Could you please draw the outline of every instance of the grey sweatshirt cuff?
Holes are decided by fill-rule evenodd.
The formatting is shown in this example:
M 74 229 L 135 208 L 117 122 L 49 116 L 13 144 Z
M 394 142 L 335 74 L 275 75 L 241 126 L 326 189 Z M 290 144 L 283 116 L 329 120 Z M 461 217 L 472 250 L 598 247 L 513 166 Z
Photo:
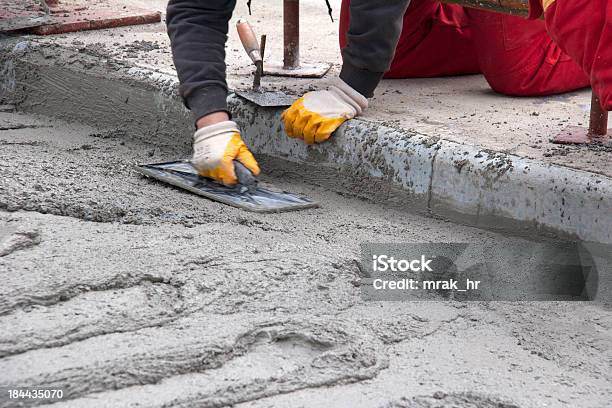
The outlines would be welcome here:
M 225 111 L 231 116 L 227 104 L 227 90 L 220 86 L 208 86 L 206 87 L 198 88 L 190 95 L 185 98 L 185 105 L 191 110 L 195 116 L 196 120 L 208 114 L 221 111 Z
M 374 72 L 355 67 L 345 61 L 343 64 L 339 77 L 359 93 L 367 98 L 371 98 L 375 89 L 381 80 L 385 72 Z

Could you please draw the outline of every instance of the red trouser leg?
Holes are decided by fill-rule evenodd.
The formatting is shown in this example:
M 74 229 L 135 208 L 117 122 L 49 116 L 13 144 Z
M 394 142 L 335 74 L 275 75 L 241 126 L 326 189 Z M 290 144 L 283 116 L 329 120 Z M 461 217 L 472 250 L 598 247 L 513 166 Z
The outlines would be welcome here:
M 467 18 L 461 6 L 441 4 L 432 0 L 413 0 L 405 13 L 403 24 L 403 28 L 393 61 L 389 70 L 384 78 L 430 77 L 472 73 L 479 73 L 477 57 L 471 38 L 470 30 L 467 26 Z M 340 48 L 346 47 L 346 35 L 349 24 L 349 0 L 342 0 L 340 19 Z
M 544 22 L 536 20 L 527 20 L 519 17 L 471 9 L 467 10 L 473 41 L 478 52 L 480 68 L 491 87 L 497 92 L 518 96 L 527 96 L 546 95 L 566 92 L 588 86 L 590 82 L 581 68 L 555 44 L 548 34 Z
M 543 3 L 546 26 L 551 36 L 556 43 L 581 66 L 588 76 L 593 90 L 600 98 L 603 108 L 609 111 L 612 110 L 612 0 L 544 0 Z

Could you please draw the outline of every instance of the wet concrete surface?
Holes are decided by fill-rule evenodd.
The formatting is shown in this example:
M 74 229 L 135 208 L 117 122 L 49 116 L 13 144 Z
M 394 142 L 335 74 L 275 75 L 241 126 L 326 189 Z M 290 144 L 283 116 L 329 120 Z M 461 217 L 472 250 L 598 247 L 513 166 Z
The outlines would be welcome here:
M 287 176 L 287 160 L 296 163 L 292 172 L 303 179 L 305 166 L 311 166 L 305 173 L 309 181 L 331 189 L 402 206 L 419 207 L 426 212 L 464 224 L 485 228 L 531 229 L 538 233 L 549 232 L 587 241 L 610 243 L 612 226 L 609 214 L 611 210 L 612 180 L 602 175 L 549 164 L 515 155 L 491 151 L 443 139 L 435 135 L 399 128 L 395 125 L 360 119 L 349 121 L 325 144 L 308 147 L 284 136 L 278 110 L 258 108 L 231 94 L 228 101 L 245 140 L 261 162 L 266 154 L 283 161 L 282 178 Z M 0 102 L 15 104 L 20 111 L 57 117 L 65 120 L 87 123 L 107 131 L 99 131 L 101 138 L 121 138 L 128 134 L 148 144 L 150 155 L 170 145 L 188 152 L 193 129 L 193 119 L 176 94 L 177 81 L 175 76 L 110 59 L 57 45 L 44 45 L 16 38 L 3 43 L 5 78 L 0 84 Z
M 253 214 L 219 204 L 143 178 L 133 171 L 132 164 L 185 157 L 190 153 L 188 144 L 149 142 L 117 128 L 101 129 L 12 111 L 0 112 L 0 275 L 0 385 L 63 388 L 66 397 L 56 407 L 226 407 L 524 407 L 602 407 L 612 405 L 612 309 L 597 303 L 409 302 L 366 302 L 360 297 L 359 244 L 365 242 L 492 242 L 518 239 L 425 217 L 337 193 L 299 180 L 263 177 L 279 187 L 320 200 L 322 208 L 283 214 Z M 10 407 L 12 402 L 0 399 L 0 407 Z
M 564 94 L 544 97 L 511 97 L 493 92 L 482 75 L 449 77 L 383 80 L 362 119 L 482 149 L 537 160 L 543 163 L 569 167 L 612 178 L 612 171 L 608 165 L 611 157 L 611 149 L 553 145 L 550 140 L 568 126 L 587 127 L 591 96 L 589 89 Z M 57 45 L 95 56 L 104 64 L 109 60 L 118 60 L 175 76 L 165 23 L 161 23 L 32 39 L 45 45 Z M 282 91 L 295 95 L 328 86 L 328 81 L 339 73 L 341 62 L 338 41 L 339 0 L 332 0 L 334 23 L 328 18 L 325 2 L 317 0 L 302 0 L 301 7 L 300 56 L 304 62 L 325 62 L 333 64 L 331 72 L 321 79 L 303 79 L 263 76 L 262 87 L 269 91 Z M 282 4 L 273 2 L 252 3 L 251 17 L 245 2 L 238 2 L 231 21 L 226 53 L 228 86 L 233 89 L 251 89 L 253 68 L 235 32 L 235 22 L 241 18 L 248 18 L 257 34 L 267 34 L 266 61 L 281 61 L 283 51 Z M 126 0 L 137 6 L 165 12 L 167 0 Z

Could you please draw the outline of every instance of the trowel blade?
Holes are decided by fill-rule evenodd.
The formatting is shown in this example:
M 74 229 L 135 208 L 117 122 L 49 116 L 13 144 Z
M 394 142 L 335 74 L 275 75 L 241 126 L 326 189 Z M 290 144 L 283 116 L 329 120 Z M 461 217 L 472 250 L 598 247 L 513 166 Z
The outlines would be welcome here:
M 235 92 L 236 94 L 251 102 L 263 107 L 284 107 L 292 105 L 298 98 L 297 96 L 285 94 L 284 92 L 277 91 L 271 92 L 251 90 L 246 90 L 244 91 L 240 90 Z
M 195 168 L 186 160 L 140 165 L 135 166 L 136 171 L 144 175 L 192 192 L 199 195 L 222 203 L 249 211 L 262 213 L 269 212 L 282 212 L 319 207 L 318 203 L 306 198 L 289 193 L 259 186 L 248 191 L 242 193 L 235 187 L 228 187 L 217 183 L 209 179 L 200 176 Z

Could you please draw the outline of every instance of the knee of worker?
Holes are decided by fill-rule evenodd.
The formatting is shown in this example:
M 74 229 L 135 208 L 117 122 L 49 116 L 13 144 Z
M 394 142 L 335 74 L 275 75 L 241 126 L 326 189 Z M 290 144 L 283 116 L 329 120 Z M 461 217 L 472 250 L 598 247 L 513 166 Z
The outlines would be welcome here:
M 562 51 L 556 48 L 554 58 L 549 58 L 548 54 L 536 53 L 526 53 L 518 65 L 514 65 L 513 69 L 499 68 L 498 63 L 481 64 L 481 70 L 492 89 L 500 93 L 513 96 L 543 96 L 569 92 L 589 86 L 590 82 L 588 77 L 580 67 L 570 59 L 562 55 Z M 489 56 L 489 58 L 496 58 L 496 56 Z
M 543 96 L 561 92 L 549 92 L 542 89 L 540 82 L 530 77 L 528 72 L 523 73 L 516 73 L 512 75 L 498 76 L 484 75 L 491 89 L 498 93 L 510 96 Z
M 572 91 L 584 88 L 589 86 L 589 82 L 588 78 L 580 68 L 576 64 L 571 61 L 566 61 L 556 65 L 551 65 L 546 63 L 539 65 L 528 65 L 524 69 L 508 73 L 491 72 L 483 70 L 484 75 L 491 88 L 495 91 L 502 94 L 513 96 L 542 96 L 558 94 Z

